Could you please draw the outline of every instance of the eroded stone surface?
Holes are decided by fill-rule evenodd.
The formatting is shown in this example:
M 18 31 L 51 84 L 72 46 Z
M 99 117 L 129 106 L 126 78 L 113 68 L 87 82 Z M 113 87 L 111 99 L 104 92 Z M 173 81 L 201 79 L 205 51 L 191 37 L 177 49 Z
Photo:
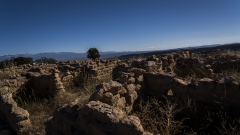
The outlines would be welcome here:
M 3 114 L 0 116 L 0 120 L 5 122 L 12 127 L 10 128 L 13 129 L 17 134 L 22 135 L 26 135 L 31 134 L 29 130 L 31 127 L 31 123 L 29 117 L 29 113 L 25 110 L 17 106 L 16 102 L 12 99 L 12 95 L 11 93 L 7 93 L 7 94 L 0 95 L 0 114 Z M 7 131 L 6 132 L 7 134 Z
M 55 111 L 53 116 L 46 122 L 47 128 L 46 127 L 47 134 L 127 134 L 151 134 L 143 130 L 140 124 L 140 120 L 134 116 L 127 116 L 132 110 L 132 106 L 139 96 L 149 96 L 162 97 L 163 95 L 172 96 L 184 100 L 190 97 L 194 100 L 200 102 L 213 102 L 213 96 L 225 96 L 226 103 L 239 103 L 239 84 L 234 77 L 224 77 L 216 74 L 221 74 L 221 70 L 228 69 L 239 66 L 239 59 L 235 56 L 224 56 L 220 57 L 218 51 L 208 52 L 199 54 L 197 58 L 193 51 L 180 51 L 159 56 L 152 55 L 144 58 L 120 60 L 101 60 L 91 61 L 59 62 L 58 64 L 48 65 L 43 64 L 37 65 L 27 65 L 23 67 L 13 68 L 7 68 L 0 71 L 0 73 L 12 74 L 10 78 L 0 82 L 0 90 L 3 100 L 6 104 L 8 113 L 12 111 L 8 116 L 4 111 L 0 112 L 13 120 L 12 126 L 20 133 L 25 131 L 24 125 L 28 126 L 28 113 L 24 110 L 15 107 L 16 103 L 10 99 L 7 93 L 16 91 L 21 86 L 30 80 L 37 82 L 30 84 L 38 89 L 37 94 L 41 96 L 58 93 L 64 90 L 64 85 L 80 74 L 85 73 L 91 77 L 102 78 L 108 75 L 113 76 L 114 81 L 106 82 L 101 84 L 96 88 L 96 92 L 91 96 L 90 101 L 84 108 L 79 110 L 79 107 L 75 101 L 62 106 Z M 175 74 L 182 76 L 188 75 L 189 72 L 194 73 L 198 79 L 193 78 L 188 82 L 176 77 Z M 22 127 L 14 127 L 14 122 L 24 126 Z

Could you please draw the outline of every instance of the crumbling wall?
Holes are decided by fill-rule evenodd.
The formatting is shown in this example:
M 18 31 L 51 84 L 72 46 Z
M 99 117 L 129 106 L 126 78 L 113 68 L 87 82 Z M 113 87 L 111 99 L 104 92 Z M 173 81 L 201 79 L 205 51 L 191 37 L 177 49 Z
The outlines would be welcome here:
M 50 97 L 52 97 L 57 94 L 61 92 L 65 92 L 65 90 L 62 82 L 59 76 L 59 71 L 57 70 L 52 70 L 52 73 L 47 74 L 35 75 L 30 78 L 26 84 L 26 86 L 27 88 L 32 90 L 33 91 L 35 96 L 43 98 Z
M 83 76 L 88 78 L 92 78 L 98 80 L 105 79 L 103 78 L 108 78 L 112 76 L 112 72 L 115 67 L 117 64 L 117 60 L 96 60 L 94 61 L 88 60 L 84 61 L 66 62 L 61 62 L 58 66 L 58 68 L 62 75 L 61 76 L 61 80 L 64 84 L 64 86 L 66 86 L 68 85 L 70 81 L 72 81 L 74 77 Z
M 16 134 L 21 135 L 29 135 L 31 134 L 29 130 L 31 128 L 31 124 L 28 111 L 25 110 L 17 106 L 17 103 L 13 100 L 12 95 L 12 94 L 8 92 L 6 87 L 2 88 L 0 88 L 0 93 L 1 91 L 0 98 L 0 121 L 7 123 L 11 128 L 11 129 L 15 131 Z
M 66 134 L 70 135 L 79 134 L 98 135 L 117 134 L 128 134 L 141 135 L 145 134 L 146 135 L 151 133 L 145 132 L 142 126 L 138 117 L 130 115 L 127 115 L 131 112 L 133 103 L 137 98 L 137 94 L 135 89 L 129 90 L 124 88 L 119 82 L 111 81 L 107 83 L 103 83 L 96 87 L 97 89 L 95 93 L 90 97 L 90 103 L 86 104 L 84 108 L 78 110 L 79 106 L 77 105 L 78 99 L 73 102 L 69 104 L 65 104 L 56 110 L 53 115 L 46 123 L 46 134 L 49 135 L 56 134 L 54 135 Z
M 62 62 L 51 66 L 55 69 L 50 71 L 47 65 L 41 65 L 40 68 L 36 67 L 21 75 L 27 79 L 21 78 L 19 82 L 17 77 L 11 80 L 8 85 L 4 85 L 15 89 L 20 86 L 25 80 L 35 90 L 34 93 L 40 96 L 53 95 L 65 90 L 61 82 L 65 82 L 69 81 L 80 73 L 87 73 L 90 77 L 103 78 L 107 75 L 112 75 L 115 81 L 106 82 L 97 86 L 95 91 L 90 98 L 89 103 L 79 110 L 78 99 L 71 103 L 65 104 L 56 109 L 53 115 L 46 123 L 46 134 L 93 134 L 98 134 L 102 135 L 109 134 L 152 134 L 145 132 L 138 117 L 130 115 L 134 102 L 140 97 L 147 96 L 154 96 L 161 99 L 163 96 L 176 97 L 181 100 L 186 100 L 189 98 L 197 102 L 204 103 L 213 103 L 219 98 L 224 99 L 224 103 L 239 105 L 239 83 L 232 77 L 219 78 L 214 76 L 214 71 L 218 70 L 219 62 L 222 58 L 215 54 L 201 58 L 195 57 L 194 53 L 190 51 L 182 51 L 176 53 L 168 54 L 156 57 L 155 55 L 147 58 L 120 60 L 106 60 L 66 62 Z M 187 74 L 190 71 L 205 77 L 198 80 L 192 79 L 190 83 L 180 79 L 175 75 L 182 71 Z M 230 68 L 238 64 L 238 60 L 231 56 L 230 60 L 219 64 L 230 64 L 224 68 Z M 12 117 L 2 112 L 4 117 Z M 63 75 L 59 76 L 59 69 Z
M 0 69 L 0 75 L 8 76 L 10 77 L 14 77 L 21 76 L 19 75 L 23 72 L 26 72 L 28 70 L 33 66 L 29 64 L 24 64 L 26 65 L 16 66 L 15 66 L 7 68 Z
M 61 81 L 61 79 L 59 76 L 59 71 L 54 69 L 52 69 L 49 71 L 32 69 L 29 71 L 40 71 L 38 72 L 27 72 L 20 74 L 23 75 L 18 77 L 7 79 L 3 79 L 5 80 L 0 81 L 0 88 L 3 87 L 7 87 L 8 92 L 12 93 L 16 93 L 20 92 L 20 89 L 26 89 L 26 91 L 24 92 L 29 93 L 33 92 L 34 96 L 41 97 L 46 97 L 53 96 L 58 93 L 66 91 L 65 90 L 63 84 Z
M 8 92 L 13 93 L 17 91 L 23 84 L 26 84 L 24 83 L 28 80 L 24 77 L 23 77 L 19 76 L 21 77 L 17 77 L 10 79 L 5 79 L 0 81 L 0 87 L 8 87 Z
M 34 96 L 39 97 L 46 97 L 53 96 L 58 93 L 63 92 L 65 91 L 63 86 L 59 77 L 59 71 L 57 70 L 46 71 L 42 72 L 42 70 L 34 69 L 30 70 L 31 71 L 41 71 L 41 73 L 37 72 L 30 72 L 22 73 L 22 76 L 12 78 L 1 81 L 0 86 L 0 121 L 5 123 L 10 126 L 12 130 L 14 130 L 16 134 L 21 135 L 26 135 L 30 134 L 29 129 L 31 128 L 31 124 L 28 111 L 23 109 L 19 107 L 12 97 L 12 92 L 16 96 L 20 96 L 22 91 L 22 87 L 25 87 L 27 91 L 25 91 L 27 95 L 28 94 L 28 90 L 33 90 L 34 94 Z M 11 132 L 7 130 L 2 132 Z M 26 97 L 22 97 L 20 98 L 24 98 Z
M 190 83 L 177 78 L 175 78 L 175 74 L 159 73 L 145 73 L 144 76 L 144 80 L 146 87 L 145 91 L 149 95 L 154 96 L 160 98 L 164 95 L 166 96 L 169 95 L 169 91 L 171 91 L 171 96 L 177 97 L 179 99 L 186 100 L 189 98 L 197 102 L 206 103 L 215 103 L 218 97 L 220 101 L 220 98 L 223 98 L 227 104 L 239 104 L 240 100 L 239 96 L 240 92 L 239 83 L 234 80 L 234 78 L 230 77 L 222 78 L 219 80 L 215 80 L 208 78 L 203 78 L 198 81 L 194 80 Z

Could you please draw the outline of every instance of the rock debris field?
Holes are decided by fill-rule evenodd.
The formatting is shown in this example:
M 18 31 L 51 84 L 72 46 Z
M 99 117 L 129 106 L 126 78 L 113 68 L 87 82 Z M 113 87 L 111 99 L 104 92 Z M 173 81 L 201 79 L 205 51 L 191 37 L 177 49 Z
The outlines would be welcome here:
M 141 98 L 154 97 L 160 100 L 167 98 L 171 99 L 176 98 L 180 101 L 186 101 L 190 99 L 199 104 L 207 104 L 215 106 L 217 97 L 222 97 L 226 106 L 239 106 L 240 102 L 240 95 L 239 78 L 235 75 L 240 72 L 240 67 L 239 55 L 228 53 L 218 50 L 196 53 L 191 49 L 186 51 L 178 51 L 158 56 L 154 55 L 147 57 L 132 58 L 124 59 L 92 60 L 61 62 L 54 64 L 34 63 L 34 64 L 5 68 L 0 70 L 0 74 L 10 76 L 0 81 L 0 135 L 8 135 L 12 134 L 25 135 L 36 134 L 31 131 L 32 123 L 28 110 L 23 109 L 14 99 L 14 95 L 24 86 L 28 91 L 30 88 L 39 99 L 54 97 L 67 91 L 67 85 L 75 78 L 81 74 L 87 74 L 88 78 L 99 79 L 111 76 L 112 80 L 98 84 L 93 92 L 89 97 L 88 103 L 80 108 L 79 104 L 81 97 L 74 99 L 70 102 L 58 106 L 55 110 L 52 116 L 45 120 L 44 125 L 45 125 L 44 134 L 49 135 L 80 135 L 84 134 L 95 135 L 153 135 L 154 133 L 147 131 L 141 123 L 141 119 L 133 113 L 135 104 Z M 226 70 L 237 72 L 234 74 L 224 74 Z

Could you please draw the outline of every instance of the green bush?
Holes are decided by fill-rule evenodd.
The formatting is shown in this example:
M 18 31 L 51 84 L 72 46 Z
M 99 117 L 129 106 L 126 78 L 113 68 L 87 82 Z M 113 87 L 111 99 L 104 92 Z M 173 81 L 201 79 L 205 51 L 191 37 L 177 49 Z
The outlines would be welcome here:
M 58 61 L 57 60 L 53 58 L 49 58 L 43 57 L 40 59 L 35 60 L 35 62 L 40 63 L 54 64 Z
M 33 59 L 28 57 L 18 57 L 13 59 L 14 63 L 16 63 L 17 66 L 27 64 L 32 64 L 33 63 Z
M 15 58 L 11 58 L 10 60 L 5 60 L 0 62 L 0 69 L 7 68 L 14 66 L 17 66 L 27 64 L 32 64 L 33 63 L 33 59 L 28 57 L 19 57 Z

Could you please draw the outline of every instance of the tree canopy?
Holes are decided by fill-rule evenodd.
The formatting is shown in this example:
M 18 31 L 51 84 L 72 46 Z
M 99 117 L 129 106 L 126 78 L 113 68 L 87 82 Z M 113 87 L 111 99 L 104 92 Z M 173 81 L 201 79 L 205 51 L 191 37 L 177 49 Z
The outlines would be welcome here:
M 0 69 L 8 67 L 17 66 L 25 64 L 32 64 L 33 63 L 33 59 L 28 57 L 18 57 L 16 58 L 12 58 L 9 60 L 5 60 L 0 62 Z
M 54 64 L 58 61 L 57 60 L 53 58 L 49 58 L 43 57 L 40 59 L 35 60 L 35 62 L 40 63 Z
M 86 52 L 88 53 L 87 58 L 94 60 L 99 58 L 100 56 L 99 52 L 97 48 L 91 48 Z

